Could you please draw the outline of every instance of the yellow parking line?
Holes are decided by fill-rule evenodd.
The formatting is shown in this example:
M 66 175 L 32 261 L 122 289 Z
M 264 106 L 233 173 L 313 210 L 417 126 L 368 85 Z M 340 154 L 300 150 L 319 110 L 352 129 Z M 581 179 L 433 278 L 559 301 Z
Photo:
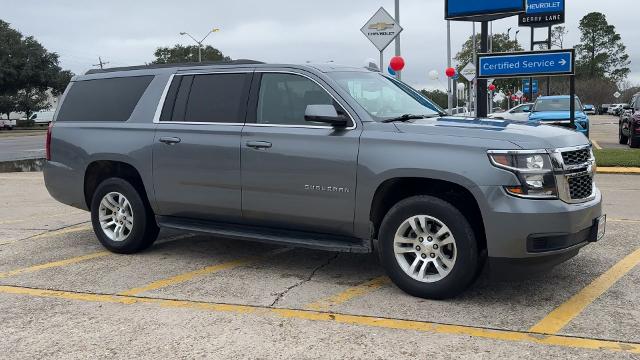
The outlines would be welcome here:
M 591 140 L 592 143 L 595 148 L 599 150 L 602 150 L 602 148 L 596 140 Z
M 357 297 L 365 295 L 372 292 L 389 283 L 390 283 L 390 279 L 385 276 L 381 276 L 358 285 L 349 288 L 342 292 L 327 298 L 316 301 L 305 306 L 306 309 L 321 311 L 327 310 L 334 306 L 344 303 Z
M 74 264 L 93 259 L 106 256 L 112 253 L 105 251 L 70 258 L 63 260 L 51 262 L 46 263 L 24 268 L 14 270 L 2 273 L 0 273 L 0 278 L 4 278 L 21 274 L 36 272 L 42 270 Z
M 172 300 L 116 295 L 112 295 L 27 288 L 12 286 L 0 286 L 0 293 L 47 298 L 55 298 L 76 301 L 123 304 L 121 305 L 142 304 L 153 305 L 165 308 L 175 308 L 244 314 L 272 315 L 287 319 L 296 319 L 391 329 L 415 331 L 439 334 L 468 336 L 478 338 L 514 342 L 520 342 L 563 347 L 597 350 L 609 350 L 629 353 L 640 354 L 640 344 L 614 341 L 556 335 L 546 336 L 527 332 L 490 329 L 470 326 L 442 324 L 429 322 L 383 318 L 378 317 L 322 312 L 307 310 L 282 309 L 248 305 L 240 305 L 213 303 L 184 300 Z
M 607 219 L 607 222 L 615 222 L 632 223 L 640 223 L 640 220 L 630 219 Z
M 634 167 L 598 167 L 597 169 L 597 173 L 604 174 L 629 174 L 631 175 L 640 174 L 640 168 Z
M 640 263 L 640 249 L 638 249 L 627 256 L 575 295 L 550 313 L 535 325 L 528 330 L 531 332 L 549 334 L 556 334 L 572 320 L 576 317 L 589 305 L 597 298 L 605 292 L 633 268 Z
M 209 266 L 193 271 L 184 273 L 152 282 L 143 286 L 127 290 L 118 294 L 125 296 L 133 296 L 145 292 L 159 289 L 174 285 L 188 281 L 196 277 L 210 274 L 238 267 L 268 256 L 275 255 L 290 250 L 290 247 L 268 252 L 263 255 L 234 260 Z

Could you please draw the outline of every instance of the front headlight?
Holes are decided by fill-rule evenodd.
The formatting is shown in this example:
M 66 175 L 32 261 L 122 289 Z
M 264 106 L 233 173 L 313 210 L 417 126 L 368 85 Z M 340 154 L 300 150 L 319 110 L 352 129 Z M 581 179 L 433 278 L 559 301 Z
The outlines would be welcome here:
M 521 185 L 519 186 L 505 186 L 505 190 L 512 195 L 526 198 L 549 199 L 558 198 L 557 189 L 550 156 L 545 150 L 535 151 L 520 151 L 516 150 L 508 151 L 500 150 L 498 151 L 489 151 L 488 155 L 493 165 L 499 168 L 505 169 L 514 173 L 517 177 Z

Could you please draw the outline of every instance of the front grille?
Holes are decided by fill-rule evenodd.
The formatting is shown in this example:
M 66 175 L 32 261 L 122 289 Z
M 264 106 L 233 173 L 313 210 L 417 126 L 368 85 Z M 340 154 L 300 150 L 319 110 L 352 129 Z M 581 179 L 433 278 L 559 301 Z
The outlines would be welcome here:
M 545 124 L 571 129 L 575 129 L 576 128 L 572 126 L 570 122 L 560 121 L 556 122 L 549 122 Z
M 572 176 L 568 178 L 570 198 L 573 200 L 578 200 L 587 198 L 592 195 L 593 187 L 593 179 L 591 174 L 587 173 L 582 175 Z
M 584 149 L 562 152 L 562 157 L 565 165 L 579 165 L 587 163 L 591 157 L 590 150 L 587 148 Z

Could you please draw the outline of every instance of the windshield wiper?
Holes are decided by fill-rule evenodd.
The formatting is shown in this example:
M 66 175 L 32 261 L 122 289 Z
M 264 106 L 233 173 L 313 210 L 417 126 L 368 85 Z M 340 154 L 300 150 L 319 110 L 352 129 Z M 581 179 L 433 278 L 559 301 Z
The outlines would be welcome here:
M 386 123 L 394 122 L 399 121 L 405 122 L 409 120 L 420 119 L 434 117 L 437 115 L 419 115 L 409 114 L 405 114 L 398 117 L 391 118 L 382 120 L 381 122 Z

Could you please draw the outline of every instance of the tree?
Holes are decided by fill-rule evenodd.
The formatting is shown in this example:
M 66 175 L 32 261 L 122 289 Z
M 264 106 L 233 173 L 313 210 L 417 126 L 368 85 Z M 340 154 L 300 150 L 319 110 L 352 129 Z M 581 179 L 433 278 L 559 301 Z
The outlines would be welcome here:
M 576 46 L 576 68 L 578 76 L 590 79 L 599 78 L 607 78 L 617 82 L 624 80 L 630 72 L 629 66 L 630 64 L 629 56 L 626 52 L 626 47 L 623 43 L 621 37 L 616 31 L 614 26 L 608 23 L 604 14 L 597 12 L 593 12 L 586 15 L 580 20 L 579 27 L 581 34 L 581 43 Z
M 498 33 L 492 35 L 492 52 L 511 52 L 522 51 L 524 50 L 518 42 L 509 38 L 508 34 L 504 33 Z M 463 45 L 461 50 L 456 54 L 455 59 L 458 63 L 457 69 L 459 71 L 470 62 L 473 62 L 473 37 L 471 36 Z M 496 80 L 494 83 L 498 91 L 503 90 L 505 93 L 512 92 L 521 87 L 520 79 L 502 79 L 500 80 Z M 480 36 L 476 36 L 476 52 L 480 53 Z M 469 89 L 468 83 L 462 76 L 458 81 L 466 84 Z
M 170 48 L 168 47 L 158 47 L 154 53 L 155 60 L 151 63 L 158 64 L 185 63 L 194 62 L 198 62 L 198 46 L 196 45 L 185 46 L 178 44 Z M 232 58 L 223 55 L 221 51 L 209 45 L 202 48 L 202 61 L 228 61 Z
M 13 112 L 17 111 L 17 105 L 14 96 L 4 95 L 0 95 L 0 117 L 1 119 L 2 115 L 6 115 L 8 120 L 10 118 L 10 114 Z
M 564 40 L 565 36 L 569 33 L 565 26 L 556 26 L 552 28 L 551 37 L 551 43 L 552 47 L 555 46 L 561 49 L 565 48 L 564 47 Z
M 15 110 L 25 113 L 28 119 L 33 113 L 38 111 L 48 109 L 50 106 L 49 101 L 49 95 L 46 90 L 43 90 L 35 88 L 33 88 L 26 90 L 21 90 L 13 97 L 15 102 Z
M 23 38 L 21 33 L 11 28 L 8 23 L 0 20 L 0 72 L 0 94 L 16 94 L 18 90 L 32 88 L 37 88 L 43 90 L 51 87 L 60 79 L 59 74 L 61 71 L 57 54 L 48 51 L 38 42 L 32 37 Z
M 443 91 L 438 89 L 434 90 L 428 90 L 424 89 L 420 91 L 424 96 L 425 96 L 431 100 L 444 109 L 448 108 L 448 97 L 447 93 Z

